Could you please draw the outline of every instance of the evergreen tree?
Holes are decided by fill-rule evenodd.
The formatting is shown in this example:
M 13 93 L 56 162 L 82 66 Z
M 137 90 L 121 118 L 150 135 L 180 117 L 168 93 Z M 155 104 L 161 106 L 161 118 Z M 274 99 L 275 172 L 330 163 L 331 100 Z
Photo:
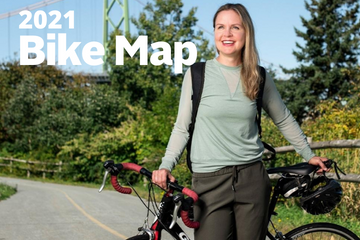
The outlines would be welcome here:
M 358 58 L 360 51 L 360 41 L 359 36 L 360 32 L 359 9 L 359 2 L 356 0 L 312 0 L 309 2 L 305 1 L 305 7 L 311 14 L 311 18 L 307 20 L 301 16 L 302 24 L 307 30 L 303 32 L 295 28 L 296 34 L 305 41 L 305 46 L 295 43 L 299 51 L 292 52 L 301 65 L 293 69 L 284 69 L 284 72 L 293 75 L 289 81 L 282 83 L 281 93 L 288 107 L 299 122 L 311 115 L 314 108 L 321 100 L 332 99 L 339 101 L 347 100 L 353 93 L 352 88 L 359 81 L 357 75 L 359 70 L 358 65 Z

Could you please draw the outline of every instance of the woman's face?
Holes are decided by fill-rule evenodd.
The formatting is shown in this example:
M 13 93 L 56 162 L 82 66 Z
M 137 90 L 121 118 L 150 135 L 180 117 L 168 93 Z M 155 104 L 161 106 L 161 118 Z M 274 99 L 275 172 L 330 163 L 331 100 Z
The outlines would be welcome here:
M 217 49 L 219 53 L 219 57 L 232 57 L 239 58 L 245 43 L 245 30 L 243 26 L 242 21 L 238 13 L 233 10 L 225 10 L 220 12 L 219 12 L 216 18 L 215 23 L 215 30 L 214 28 L 215 36 L 215 44 Z

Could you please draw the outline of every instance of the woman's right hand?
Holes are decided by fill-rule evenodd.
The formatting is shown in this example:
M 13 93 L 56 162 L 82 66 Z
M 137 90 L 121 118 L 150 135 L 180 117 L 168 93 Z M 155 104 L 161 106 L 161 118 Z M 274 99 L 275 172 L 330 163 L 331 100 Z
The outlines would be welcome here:
M 152 182 L 158 185 L 159 186 L 164 189 L 167 189 L 167 179 L 171 180 L 169 181 L 171 182 L 175 182 L 175 178 L 173 177 L 168 169 L 162 169 L 158 170 L 154 170 L 152 174 Z

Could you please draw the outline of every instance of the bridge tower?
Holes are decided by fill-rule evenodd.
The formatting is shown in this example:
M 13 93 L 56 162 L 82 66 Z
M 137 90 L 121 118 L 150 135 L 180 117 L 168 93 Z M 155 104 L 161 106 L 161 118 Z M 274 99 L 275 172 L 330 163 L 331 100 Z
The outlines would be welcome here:
M 109 4 L 109 0 L 104 0 L 104 5 L 103 24 L 103 43 L 105 51 L 104 57 L 103 58 L 104 62 L 103 67 L 103 72 L 106 73 L 108 69 L 107 60 L 108 49 L 109 41 L 109 24 L 115 29 L 119 28 L 122 23 L 124 23 L 124 30 L 126 34 L 130 31 L 129 18 L 128 4 L 128 0 L 116 0 L 110 0 L 110 6 Z M 119 21 L 115 26 L 114 22 L 111 19 L 109 15 L 110 12 L 115 3 L 116 4 L 117 4 L 121 7 L 122 11 L 122 15 Z

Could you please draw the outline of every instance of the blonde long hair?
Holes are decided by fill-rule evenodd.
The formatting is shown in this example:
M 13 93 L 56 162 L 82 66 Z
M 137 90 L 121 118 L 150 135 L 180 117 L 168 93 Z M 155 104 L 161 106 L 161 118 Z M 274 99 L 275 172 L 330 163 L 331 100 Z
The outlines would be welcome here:
M 215 22 L 218 15 L 221 11 L 228 10 L 233 10 L 238 13 L 242 21 L 245 31 L 246 35 L 245 44 L 243 48 L 241 56 L 242 67 L 240 73 L 243 87 L 245 91 L 246 96 L 252 100 L 256 99 L 259 88 L 260 83 L 262 80 L 259 73 L 259 58 L 255 42 L 255 33 L 252 21 L 250 16 L 246 8 L 241 4 L 232 4 L 228 3 L 220 7 L 215 14 L 213 20 L 213 26 L 215 29 Z

